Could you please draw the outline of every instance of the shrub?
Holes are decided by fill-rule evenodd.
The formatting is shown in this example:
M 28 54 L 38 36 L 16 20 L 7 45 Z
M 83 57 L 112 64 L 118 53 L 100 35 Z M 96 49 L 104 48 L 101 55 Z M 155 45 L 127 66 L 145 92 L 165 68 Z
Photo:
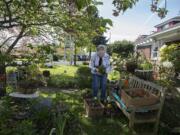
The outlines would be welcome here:
M 152 70 L 153 66 L 152 63 L 148 62 L 150 61 L 145 61 L 144 63 L 140 64 L 140 68 L 142 68 L 144 70 Z
M 180 56 L 180 51 L 179 47 L 180 49 L 180 44 L 174 44 L 167 46 L 168 45 L 164 45 L 162 48 L 161 46 L 160 53 L 161 62 L 168 61 L 172 62 L 174 66 L 176 72 L 180 72 L 180 61 L 179 63 Z
M 59 60 L 58 55 L 53 55 L 53 61 L 58 61 Z
M 65 72 L 65 73 L 57 75 L 51 75 L 50 79 L 48 81 L 48 85 L 51 86 L 61 88 L 90 88 L 91 86 L 91 79 L 92 81 L 91 73 L 89 67 L 84 66 L 77 68 L 76 75 L 74 76 L 69 76 L 68 73 Z
M 83 66 L 84 67 L 79 67 L 76 73 L 76 76 L 75 76 L 77 80 L 78 86 L 80 88 L 90 88 L 91 87 L 91 83 L 92 79 L 91 72 L 89 67 Z
M 18 122 L 17 126 L 14 130 L 14 135 L 36 135 L 35 125 L 33 125 L 33 122 L 29 120 L 23 120 L 22 122 Z
M 134 73 L 136 68 L 137 68 L 137 63 L 133 61 L 130 61 L 126 62 L 126 67 L 128 72 L 133 73 Z
M 85 65 L 89 65 L 89 62 L 85 61 L 81 64 Z
M 127 57 L 129 58 L 126 60 L 126 67 L 128 72 L 133 73 L 134 73 L 135 69 L 137 69 L 138 66 L 137 61 L 137 56 L 135 54 L 131 54 Z
M 59 75 L 52 75 L 48 81 L 48 85 L 51 86 L 61 88 L 76 88 L 77 86 L 76 79 L 74 77 L 66 75 L 67 74 L 63 74 Z
M 128 55 L 134 52 L 134 45 L 131 41 L 123 40 L 121 41 L 115 41 L 113 44 L 109 45 L 107 49 L 108 53 L 113 54 L 111 53 L 116 53 L 120 55 L 120 56 L 124 58 L 128 57 Z
M 43 72 L 43 76 L 46 77 L 50 77 L 50 71 L 48 70 L 44 70 Z

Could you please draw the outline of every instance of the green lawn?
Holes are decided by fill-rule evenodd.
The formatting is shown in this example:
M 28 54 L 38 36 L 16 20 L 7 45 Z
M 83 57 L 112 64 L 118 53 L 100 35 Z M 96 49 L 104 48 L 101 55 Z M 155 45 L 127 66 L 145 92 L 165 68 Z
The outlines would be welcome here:
M 69 77 L 70 76 L 74 77 L 75 74 L 78 68 L 78 66 L 67 66 L 63 65 L 61 66 L 55 66 L 52 68 L 41 68 L 41 71 L 45 70 L 49 70 L 52 75 L 58 75 L 66 73 Z
M 57 75 L 64 74 L 64 73 L 68 76 L 74 77 L 78 68 L 79 67 L 81 66 L 67 66 L 63 65 L 61 66 L 55 66 L 52 68 L 41 68 L 41 71 L 45 70 L 49 70 L 52 75 Z M 108 77 L 110 80 L 119 78 L 119 73 L 114 71 L 112 71 L 108 76 Z
M 52 68 L 40 68 L 41 71 L 48 70 L 49 70 L 52 75 L 58 75 L 65 74 L 70 77 L 74 77 L 79 66 L 70 66 L 63 65 L 59 66 L 55 66 Z M 120 75 L 119 74 L 118 72 L 113 71 L 108 75 L 108 79 L 112 80 L 114 79 L 118 79 Z M 16 68 L 14 67 L 7 67 L 7 72 L 16 70 Z

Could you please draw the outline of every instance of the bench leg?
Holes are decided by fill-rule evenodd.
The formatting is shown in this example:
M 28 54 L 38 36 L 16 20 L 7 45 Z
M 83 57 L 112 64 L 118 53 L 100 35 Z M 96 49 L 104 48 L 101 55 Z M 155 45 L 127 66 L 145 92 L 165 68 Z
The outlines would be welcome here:
M 134 128 L 134 122 L 131 120 L 129 120 L 129 128 L 132 129 Z
M 158 119 L 154 126 L 154 129 L 153 134 L 156 135 L 158 134 L 159 122 L 159 121 Z
M 129 128 L 133 129 L 134 127 L 134 122 L 135 112 L 133 110 L 130 115 L 129 124 Z

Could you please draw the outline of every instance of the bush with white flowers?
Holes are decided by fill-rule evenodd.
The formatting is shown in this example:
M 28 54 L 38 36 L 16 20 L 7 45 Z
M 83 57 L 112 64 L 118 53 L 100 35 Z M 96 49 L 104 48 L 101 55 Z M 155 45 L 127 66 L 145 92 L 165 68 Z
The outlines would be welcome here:
M 171 87 L 174 83 L 173 79 L 174 81 L 175 71 L 174 64 L 172 62 L 168 61 L 163 61 L 165 62 L 161 62 L 159 65 L 159 70 L 160 80 L 163 82 L 166 87 Z

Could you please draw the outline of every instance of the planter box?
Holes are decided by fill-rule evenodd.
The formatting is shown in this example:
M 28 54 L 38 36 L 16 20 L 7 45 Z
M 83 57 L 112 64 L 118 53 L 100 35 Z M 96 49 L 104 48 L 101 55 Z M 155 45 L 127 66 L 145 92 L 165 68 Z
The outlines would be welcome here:
M 83 96 L 83 99 L 92 99 L 93 97 L 91 93 L 85 93 L 81 96 Z
M 84 102 L 87 116 L 90 117 L 98 117 L 103 116 L 104 112 L 104 105 L 98 102 L 93 100 L 94 99 L 86 98 L 88 99 L 84 99 Z
M 135 71 L 135 75 L 142 79 L 147 80 L 153 80 L 153 70 L 142 70 L 136 69 Z
M 155 95 L 147 91 L 144 90 L 146 89 L 140 88 L 132 88 L 134 89 L 121 90 L 121 98 L 124 103 L 125 104 L 127 108 L 136 107 L 140 107 L 147 106 L 155 104 L 159 102 L 159 98 Z

